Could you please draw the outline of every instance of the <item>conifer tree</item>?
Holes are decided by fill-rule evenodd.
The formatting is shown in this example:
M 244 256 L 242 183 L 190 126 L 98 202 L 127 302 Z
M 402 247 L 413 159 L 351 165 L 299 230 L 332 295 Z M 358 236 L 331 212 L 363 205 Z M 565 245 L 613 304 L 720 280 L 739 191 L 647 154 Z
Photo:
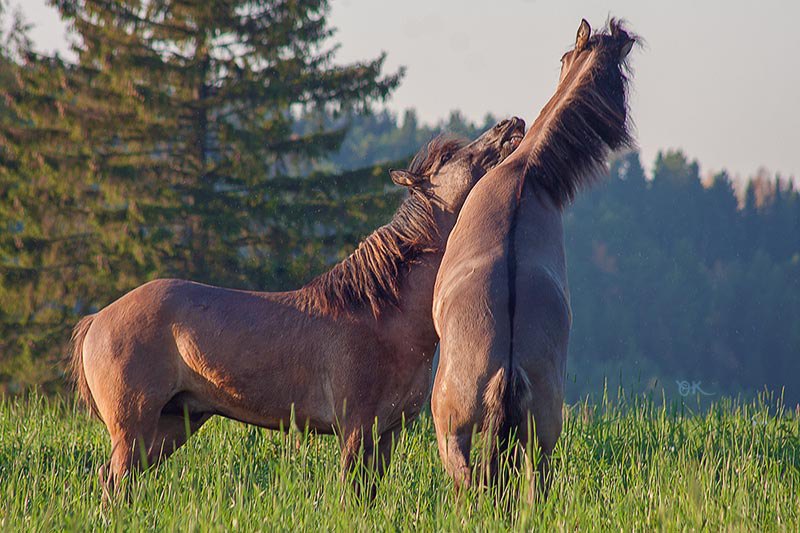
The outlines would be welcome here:
M 25 24 L 16 16 L 3 40 L 0 55 L 0 390 L 21 390 L 33 384 L 49 387 L 60 379 L 57 347 L 66 344 L 76 309 L 84 302 L 103 297 L 95 291 L 103 285 L 97 282 L 97 265 L 94 260 L 91 223 L 87 213 L 94 192 L 85 185 L 89 176 L 88 160 L 81 147 L 74 117 L 70 116 L 69 103 L 72 97 L 68 67 L 58 59 L 40 57 L 32 51 Z
M 124 225 L 148 246 L 138 254 L 143 263 L 152 263 L 160 276 L 176 276 L 236 287 L 265 288 L 286 287 L 310 276 L 309 257 L 320 250 L 305 248 L 307 239 L 335 231 L 316 218 L 338 208 L 323 194 L 330 180 L 320 180 L 311 191 L 291 175 L 302 163 L 330 152 L 340 144 L 344 131 L 320 129 L 299 133 L 293 125 L 300 111 L 318 106 L 332 112 L 366 108 L 373 101 L 385 98 L 398 83 L 401 73 L 381 76 L 383 57 L 347 65 L 333 63 L 335 48 L 328 43 L 332 33 L 326 22 L 326 0 L 215 0 L 204 2 L 122 0 L 58 0 L 54 3 L 73 28 L 83 90 L 84 128 L 105 188 L 115 191 L 123 207 L 136 214 L 135 224 Z M 106 238 L 116 240 L 120 224 L 113 224 Z

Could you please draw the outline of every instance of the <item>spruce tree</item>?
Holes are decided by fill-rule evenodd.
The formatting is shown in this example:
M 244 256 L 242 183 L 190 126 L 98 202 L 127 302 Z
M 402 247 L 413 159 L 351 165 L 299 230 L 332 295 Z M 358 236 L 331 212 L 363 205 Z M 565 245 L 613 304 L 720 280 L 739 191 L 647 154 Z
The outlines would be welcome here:
M 296 175 L 306 162 L 332 151 L 340 144 L 344 131 L 319 129 L 301 132 L 293 125 L 300 112 L 315 107 L 337 112 L 368 107 L 371 102 L 385 98 L 397 84 L 401 73 L 381 76 L 383 57 L 347 65 L 333 64 L 335 48 L 328 43 L 333 32 L 326 23 L 327 3 L 323 0 L 218 0 L 203 2 L 159 1 L 57 0 L 53 3 L 72 26 L 83 86 L 84 127 L 104 189 L 112 190 L 119 201 L 116 207 L 137 215 L 132 224 L 110 224 L 105 240 L 118 240 L 121 227 L 133 239 L 146 243 L 138 255 L 142 264 L 151 264 L 159 276 L 176 276 L 235 287 L 274 288 L 295 284 L 312 275 L 321 248 L 306 242 L 336 232 L 317 217 L 343 208 L 330 202 L 332 180 L 318 180 L 310 190 Z

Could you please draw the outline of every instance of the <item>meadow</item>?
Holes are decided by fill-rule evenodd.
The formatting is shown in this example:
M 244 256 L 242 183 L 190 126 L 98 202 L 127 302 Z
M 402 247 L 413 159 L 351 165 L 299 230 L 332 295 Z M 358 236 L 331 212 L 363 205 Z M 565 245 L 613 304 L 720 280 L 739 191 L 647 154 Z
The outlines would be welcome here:
M 339 482 L 339 453 L 335 438 L 271 432 L 222 419 L 212 420 L 167 462 L 130 482 L 129 497 L 103 506 L 95 470 L 107 457 L 109 445 L 103 426 L 70 401 L 35 395 L 0 402 L 0 531 L 96 530 L 239 531 L 310 530 L 641 530 L 730 530 L 797 531 L 800 527 L 800 413 L 766 397 L 749 402 L 721 400 L 698 411 L 680 403 L 618 395 L 613 401 L 605 399 L 593 405 L 586 402 L 566 407 L 565 429 L 553 459 L 555 472 L 549 498 L 527 505 L 527 486 L 519 476 L 493 491 L 470 491 L 456 502 L 451 483 L 440 467 L 430 415 L 423 415 L 400 438 L 392 463 L 372 505 L 359 502 L 349 491 L 342 502 L 343 485 Z

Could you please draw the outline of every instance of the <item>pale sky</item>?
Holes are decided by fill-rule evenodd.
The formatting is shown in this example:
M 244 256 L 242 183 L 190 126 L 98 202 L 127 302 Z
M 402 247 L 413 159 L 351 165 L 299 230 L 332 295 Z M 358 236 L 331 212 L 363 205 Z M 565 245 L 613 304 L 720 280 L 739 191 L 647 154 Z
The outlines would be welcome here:
M 656 2 L 644 0 L 571 1 L 545 0 L 332 0 L 329 23 L 339 29 L 333 41 L 342 44 L 336 61 L 343 62 L 374 57 L 381 51 L 387 51 L 386 71 L 394 71 L 400 64 L 407 67 L 406 77 L 387 105 L 398 112 L 414 106 L 421 120 L 434 123 L 456 108 L 476 121 L 489 112 L 501 117 L 517 114 L 530 123 L 552 93 L 558 78 L 560 56 L 572 45 L 581 16 L 595 27 L 601 26 L 609 14 L 627 19 L 632 29 L 646 39 L 646 48 L 633 51 L 632 62 L 635 71 L 631 106 L 644 165 L 649 168 L 658 150 L 680 147 L 689 157 L 699 160 L 703 175 L 725 168 L 734 176 L 748 177 L 761 167 L 800 179 L 800 0 L 676 0 Z M 54 9 L 45 5 L 45 0 L 16 0 L 35 27 L 32 36 L 41 50 L 66 50 L 65 30 Z

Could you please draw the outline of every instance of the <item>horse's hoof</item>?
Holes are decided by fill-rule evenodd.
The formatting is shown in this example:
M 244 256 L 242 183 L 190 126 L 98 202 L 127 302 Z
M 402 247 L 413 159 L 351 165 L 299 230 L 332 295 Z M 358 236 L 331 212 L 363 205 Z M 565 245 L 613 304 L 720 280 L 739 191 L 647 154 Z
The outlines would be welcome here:
M 112 491 L 109 485 L 111 481 L 110 476 L 109 470 L 107 465 L 102 465 L 98 468 L 97 472 L 99 483 L 102 490 L 102 502 L 104 505 L 110 503 L 111 499 L 111 493 Z

